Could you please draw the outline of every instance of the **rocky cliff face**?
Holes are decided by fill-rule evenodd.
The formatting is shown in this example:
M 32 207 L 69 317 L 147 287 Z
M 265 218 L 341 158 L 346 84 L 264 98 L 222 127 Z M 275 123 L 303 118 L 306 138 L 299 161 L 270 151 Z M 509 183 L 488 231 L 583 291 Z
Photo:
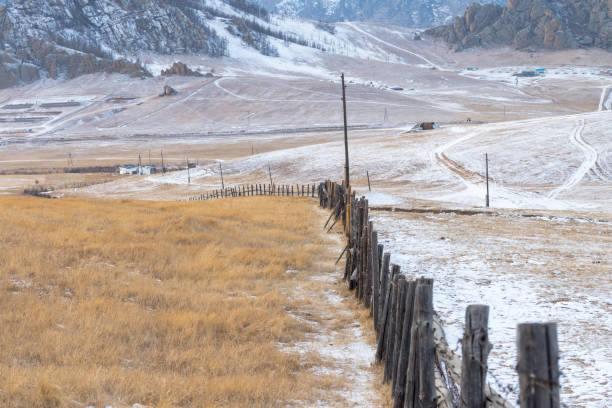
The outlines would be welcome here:
M 563 49 L 583 47 L 597 47 L 612 50 L 612 0 L 508 0 L 506 8 L 495 5 L 481 5 L 475 4 L 469 7 L 463 16 L 459 17 L 451 24 L 428 30 L 425 34 L 445 40 L 457 50 L 475 47 L 487 47 L 509 45 L 520 49 L 531 48 L 554 49 Z
M 202 1 L 178 0 L 16 0 L 0 5 L 0 88 L 33 81 L 43 76 L 55 78 L 70 78 L 83 74 L 102 71 L 123 73 L 135 75 L 148 75 L 135 59 L 127 60 L 123 56 L 148 51 L 164 54 L 186 53 L 199 53 L 215 56 L 225 55 L 227 42 L 206 24 L 210 16 Z
M 416 27 L 429 27 L 447 23 L 454 17 L 464 12 L 467 6 L 476 1 L 475 0 L 262 0 L 265 7 L 283 14 L 297 15 L 306 18 L 332 22 L 350 20 L 371 21 Z M 500 4 L 505 0 L 477 0 L 481 3 L 493 3 Z

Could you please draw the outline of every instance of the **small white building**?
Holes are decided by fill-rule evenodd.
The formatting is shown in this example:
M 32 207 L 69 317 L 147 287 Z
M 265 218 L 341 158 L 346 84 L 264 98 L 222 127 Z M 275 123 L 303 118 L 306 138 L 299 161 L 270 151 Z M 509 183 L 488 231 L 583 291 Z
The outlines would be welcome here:
M 155 166 L 140 166 L 136 164 L 127 164 L 129 165 L 119 166 L 119 174 L 132 175 L 148 175 L 153 174 L 157 171 Z

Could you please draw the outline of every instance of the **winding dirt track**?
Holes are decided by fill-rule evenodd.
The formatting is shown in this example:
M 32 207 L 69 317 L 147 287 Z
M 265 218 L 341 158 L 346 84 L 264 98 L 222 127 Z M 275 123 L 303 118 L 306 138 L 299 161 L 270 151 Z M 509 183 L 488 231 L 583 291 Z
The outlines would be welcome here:
M 585 159 L 576 171 L 567 179 L 565 183 L 553 190 L 547 196 L 551 198 L 556 198 L 559 194 L 576 186 L 593 167 L 597 161 L 598 155 L 597 151 L 593 147 L 586 143 L 582 137 L 583 132 L 585 128 L 585 121 L 581 119 L 573 130 L 570 136 L 570 142 L 582 150 L 585 155 Z
M 441 152 L 440 153 L 436 152 L 435 155 L 437 162 L 459 176 L 461 178 L 472 183 L 480 183 L 485 182 L 485 178 L 480 174 L 467 169 L 448 157 L 445 153 Z

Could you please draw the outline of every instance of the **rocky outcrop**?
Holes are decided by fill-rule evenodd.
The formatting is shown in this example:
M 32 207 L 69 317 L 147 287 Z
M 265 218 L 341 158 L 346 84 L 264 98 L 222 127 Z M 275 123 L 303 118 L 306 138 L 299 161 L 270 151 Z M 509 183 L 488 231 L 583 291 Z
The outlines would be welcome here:
M 464 11 L 472 2 L 502 4 L 505 0 L 343 0 L 339 1 L 319 0 L 261 0 L 265 7 L 283 14 L 292 14 L 307 18 L 332 22 L 343 21 L 369 21 L 413 27 L 430 27 L 447 23 Z
M 175 75 L 180 76 L 192 76 L 199 77 L 204 76 L 200 72 L 194 71 L 190 69 L 187 65 L 179 61 L 174 63 L 170 68 L 161 71 L 161 76 L 171 76 Z
M 507 6 L 472 4 L 463 16 L 457 17 L 452 24 L 428 30 L 424 34 L 445 40 L 457 50 L 475 47 L 513 46 L 518 49 L 534 48 L 547 49 L 566 49 L 584 47 L 597 47 L 612 50 L 612 0 L 508 0 Z
M 138 61 L 130 61 L 118 56 L 132 55 L 145 51 L 163 54 L 186 53 L 198 53 L 213 56 L 225 55 L 227 40 L 220 37 L 206 24 L 209 17 L 202 3 L 167 0 L 133 0 L 127 3 L 111 0 L 66 0 L 60 1 L 38 0 L 15 0 L 0 4 L 0 87 L 4 88 L 31 82 L 43 77 L 70 79 L 77 76 L 97 72 L 113 72 L 137 76 L 150 75 Z
M 167 96 L 172 96 L 178 94 L 178 91 L 170 86 L 168 85 L 164 85 L 162 93 L 158 96 L 162 97 Z

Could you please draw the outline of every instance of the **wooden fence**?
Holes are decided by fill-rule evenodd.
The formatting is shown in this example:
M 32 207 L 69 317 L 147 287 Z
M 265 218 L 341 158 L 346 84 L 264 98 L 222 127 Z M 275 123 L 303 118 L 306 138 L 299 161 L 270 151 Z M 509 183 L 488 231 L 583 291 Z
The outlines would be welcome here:
M 316 197 L 317 193 L 316 184 L 303 184 L 287 185 L 265 184 L 253 184 L 249 185 L 243 185 L 223 188 L 187 198 L 185 201 L 197 201 L 222 198 L 250 196 L 287 196 L 310 197 Z
M 489 307 L 485 305 L 467 306 L 461 360 L 449 348 L 443 336 L 443 330 L 433 310 L 433 279 L 421 278 L 410 280 L 401 273 L 399 266 L 390 264 L 391 257 L 378 242 L 378 235 L 369 217 L 368 200 L 357 197 L 342 185 L 328 181 L 317 185 L 320 206 L 332 210 L 325 227 L 335 218 L 330 229 L 339 221 L 346 232 L 347 244 L 339 259 L 346 254 L 344 278 L 360 303 L 370 310 L 377 339 L 375 361 L 384 366 L 384 381 L 390 383 L 394 408 L 431 407 L 458 407 L 465 408 L 508 407 L 512 406 L 486 384 L 487 358 L 492 346 L 488 339 L 488 323 Z M 560 408 L 558 354 L 555 323 L 530 323 L 518 325 L 517 331 L 519 392 L 519 407 L 540 408 Z

